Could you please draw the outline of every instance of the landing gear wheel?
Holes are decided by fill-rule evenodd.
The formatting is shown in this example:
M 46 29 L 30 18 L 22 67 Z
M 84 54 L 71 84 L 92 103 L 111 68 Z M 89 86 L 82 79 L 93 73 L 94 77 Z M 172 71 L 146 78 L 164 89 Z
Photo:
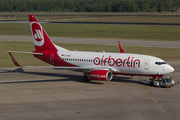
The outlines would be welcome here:
M 84 76 L 83 79 L 84 82 L 90 82 L 90 79 L 86 76 Z

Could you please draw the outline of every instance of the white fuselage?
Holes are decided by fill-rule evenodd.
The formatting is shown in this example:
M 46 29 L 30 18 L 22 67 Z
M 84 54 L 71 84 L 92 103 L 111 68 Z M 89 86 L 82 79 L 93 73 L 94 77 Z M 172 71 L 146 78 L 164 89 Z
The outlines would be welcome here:
M 33 39 L 35 47 L 35 51 L 32 52 L 34 53 L 26 52 L 19 52 L 15 51 L 13 52 L 22 53 L 33 54 L 34 56 L 35 57 L 49 64 L 54 65 L 52 66 L 35 66 L 38 67 L 58 69 L 64 69 L 76 71 L 83 72 L 85 76 L 83 78 L 84 81 L 87 82 L 91 80 L 106 80 L 111 81 L 113 75 L 122 74 L 120 75 L 141 76 L 149 76 L 153 78 L 159 78 L 165 75 L 174 71 L 174 68 L 167 64 L 161 59 L 152 56 L 146 55 L 133 54 L 125 53 L 125 51 L 120 42 L 121 41 L 117 42 L 119 43 L 120 52 L 122 53 L 117 53 L 95 52 L 72 51 L 70 51 L 54 44 L 38 21 L 35 15 L 28 15 Z M 9 53 L 11 57 L 11 58 L 16 66 L 21 67 L 36 67 L 34 66 L 23 66 L 18 63 L 12 55 L 10 51 Z
M 81 67 L 92 67 L 94 68 L 99 67 L 103 68 L 104 67 L 109 67 L 115 71 L 114 73 L 118 74 L 133 75 L 145 75 L 149 76 L 154 75 L 164 75 L 170 73 L 174 71 L 173 67 L 172 67 L 164 62 L 163 60 L 156 57 L 145 55 L 134 54 L 122 53 L 115 53 L 95 52 L 91 52 L 73 51 L 58 51 L 58 54 L 61 59 L 68 63 Z M 161 63 L 165 63 L 163 64 L 156 64 L 157 62 Z

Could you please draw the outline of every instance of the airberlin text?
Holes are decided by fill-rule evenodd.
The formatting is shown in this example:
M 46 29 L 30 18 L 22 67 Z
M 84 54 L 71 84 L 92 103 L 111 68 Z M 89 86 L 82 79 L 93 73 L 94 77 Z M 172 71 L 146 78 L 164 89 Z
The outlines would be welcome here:
M 128 67 L 136 67 L 136 66 L 140 68 L 140 60 L 138 59 L 134 59 L 134 57 L 130 57 L 130 56 L 126 59 L 124 59 L 124 60 L 120 58 L 116 59 L 114 59 L 111 55 L 107 58 L 103 58 L 105 57 L 103 55 L 102 58 L 97 57 L 95 58 L 94 59 L 94 64 L 97 65 L 104 65 L 104 67 L 107 63 L 109 66 L 114 66 L 115 65 L 119 67 L 122 67 L 120 66 L 124 67 L 126 65 Z
M 95 77 L 99 79 L 104 78 L 106 78 L 106 75 L 93 74 L 90 74 L 91 77 Z

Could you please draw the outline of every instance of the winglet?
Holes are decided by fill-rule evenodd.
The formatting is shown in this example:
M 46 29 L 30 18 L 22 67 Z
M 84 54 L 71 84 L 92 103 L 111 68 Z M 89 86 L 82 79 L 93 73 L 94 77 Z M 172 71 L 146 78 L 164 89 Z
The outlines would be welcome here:
M 120 53 L 126 53 L 120 41 L 118 41 L 119 46 L 120 50 Z
M 24 67 L 20 65 L 16 60 L 11 53 L 10 51 L 9 54 L 14 64 L 19 67 Z

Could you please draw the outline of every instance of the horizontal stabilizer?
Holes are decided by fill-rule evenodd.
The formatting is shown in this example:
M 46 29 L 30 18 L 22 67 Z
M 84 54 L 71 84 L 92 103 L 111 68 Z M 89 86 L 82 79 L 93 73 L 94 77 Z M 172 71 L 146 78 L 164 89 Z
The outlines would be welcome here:
M 43 53 L 36 53 L 38 52 L 35 53 L 31 52 L 27 52 L 15 51 L 7 51 L 10 52 L 19 53 L 26 54 L 39 55 L 43 55 Z

